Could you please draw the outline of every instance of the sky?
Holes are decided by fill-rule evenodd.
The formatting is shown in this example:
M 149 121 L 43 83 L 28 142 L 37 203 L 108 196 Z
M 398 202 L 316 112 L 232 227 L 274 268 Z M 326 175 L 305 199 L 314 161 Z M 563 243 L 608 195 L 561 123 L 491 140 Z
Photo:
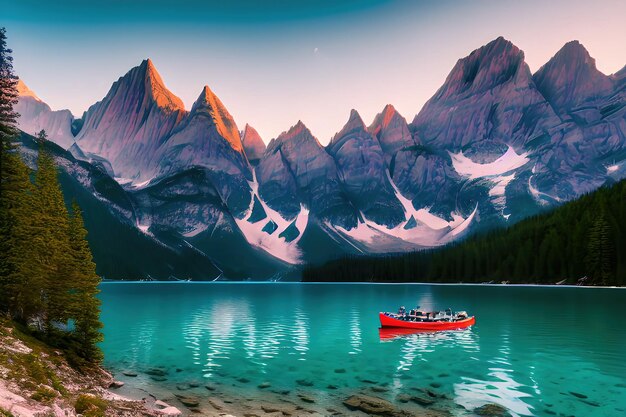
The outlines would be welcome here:
M 517 1 L 501 0 L 262 0 L 176 0 L 0 0 L 0 26 L 6 26 L 9 47 L 13 48 L 15 71 L 36 94 L 54 109 L 70 109 L 78 118 L 89 106 L 104 97 L 114 81 L 147 58 L 151 58 L 168 88 L 183 100 L 188 110 L 207 84 L 217 94 L 233 116 L 241 131 L 247 122 L 258 130 L 266 143 L 301 119 L 324 145 L 346 124 L 351 109 L 356 109 L 368 126 L 387 103 L 392 104 L 409 122 L 442 84 L 457 60 L 501 35 L 522 49 L 533 73 L 569 41 L 578 40 L 588 49 L 602 72 L 612 74 L 626 65 L 626 1 L 534 0 Z

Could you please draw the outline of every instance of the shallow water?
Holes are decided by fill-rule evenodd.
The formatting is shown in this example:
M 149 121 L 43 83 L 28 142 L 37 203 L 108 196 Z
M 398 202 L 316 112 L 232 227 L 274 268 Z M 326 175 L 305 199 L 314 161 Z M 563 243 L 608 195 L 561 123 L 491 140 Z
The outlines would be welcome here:
M 202 384 L 193 395 L 209 395 L 204 384 L 221 384 L 234 394 L 252 398 L 264 398 L 272 391 L 306 392 L 320 404 L 339 404 L 350 393 L 379 386 L 376 395 L 394 402 L 397 394 L 418 392 L 425 388 L 448 397 L 454 414 L 463 415 L 486 403 L 498 403 L 508 408 L 513 415 L 552 415 L 599 416 L 626 415 L 626 332 L 623 327 L 626 290 L 547 287 L 436 285 L 195 283 L 107 283 L 102 285 L 105 364 L 115 372 L 134 369 L 140 377 L 123 379 L 129 384 L 141 384 L 144 389 L 176 390 L 176 385 L 196 380 Z M 421 333 L 397 337 L 379 332 L 378 311 L 394 311 L 398 306 L 466 310 L 477 317 L 477 324 L 468 330 L 437 333 Z M 168 373 L 166 381 L 154 381 L 141 373 L 151 367 L 163 367 Z M 257 388 L 267 381 L 271 389 Z

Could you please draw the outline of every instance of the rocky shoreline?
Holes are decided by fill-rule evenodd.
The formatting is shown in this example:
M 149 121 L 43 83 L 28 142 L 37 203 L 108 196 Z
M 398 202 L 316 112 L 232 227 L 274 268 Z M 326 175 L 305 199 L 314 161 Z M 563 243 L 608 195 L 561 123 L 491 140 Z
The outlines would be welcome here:
M 157 413 L 172 407 L 180 411 L 180 416 L 229 416 L 256 417 L 305 416 L 309 417 L 326 416 L 447 417 L 462 415 L 503 417 L 510 416 L 506 408 L 496 404 L 487 404 L 474 410 L 468 410 L 459 405 L 448 395 L 437 391 L 436 382 L 424 387 L 405 388 L 400 392 L 385 384 L 369 379 L 359 381 L 360 388 L 319 385 L 315 381 L 304 379 L 294 380 L 292 389 L 275 388 L 270 382 L 253 381 L 249 378 L 229 375 L 223 373 L 211 382 L 202 381 L 174 382 L 178 370 L 174 368 L 158 367 L 140 371 L 130 370 L 121 370 L 114 375 L 125 383 L 114 391 L 119 394 L 142 401 L 152 409 L 163 407 Z

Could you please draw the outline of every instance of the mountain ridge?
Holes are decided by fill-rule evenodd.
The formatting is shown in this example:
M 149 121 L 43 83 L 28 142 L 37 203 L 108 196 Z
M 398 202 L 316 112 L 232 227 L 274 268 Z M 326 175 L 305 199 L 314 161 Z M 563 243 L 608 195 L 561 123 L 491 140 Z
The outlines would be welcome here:
M 298 264 L 355 253 L 403 252 L 442 245 L 472 233 L 515 222 L 603 185 L 626 177 L 626 92 L 623 69 L 607 77 L 596 69 L 593 59 L 579 42 L 569 42 L 533 75 L 529 70 L 523 51 L 502 36 L 459 59 L 442 85 L 410 123 L 389 103 L 368 126 L 353 108 L 345 124 L 324 147 L 301 120 L 266 144 L 248 123 L 241 132 L 227 108 L 209 87 L 205 86 L 189 112 L 167 88 L 151 60 L 145 60 L 117 80 L 102 101 L 93 104 L 81 120 L 83 125 L 66 149 L 117 180 L 137 211 L 134 227 L 166 245 L 185 246 L 204 252 L 219 264 L 226 278 L 238 279 L 254 275 L 255 262 L 268 275 L 280 274 Z M 225 248 L 250 256 L 245 268 L 225 258 Z M 36 101 L 34 92 L 22 88 L 21 102 Z M 42 129 L 52 120 L 51 109 L 44 104 Z M 29 112 L 23 126 L 38 120 Z M 70 135 L 74 118 L 65 122 Z M 319 245 L 334 249 L 325 252 Z M 560 94 L 565 87 L 570 94 Z

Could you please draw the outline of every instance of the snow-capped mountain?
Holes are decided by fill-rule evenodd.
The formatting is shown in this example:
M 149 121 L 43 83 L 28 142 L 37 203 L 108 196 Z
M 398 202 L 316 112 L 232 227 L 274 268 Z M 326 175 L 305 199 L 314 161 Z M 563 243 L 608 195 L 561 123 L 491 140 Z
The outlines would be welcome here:
M 576 41 L 568 43 L 547 63 L 532 75 L 520 49 L 501 37 L 461 58 L 435 94 L 409 124 L 390 104 L 367 127 L 356 110 L 327 146 L 323 146 L 301 120 L 267 144 L 249 124 L 240 132 L 232 115 L 209 87 L 205 87 L 189 112 L 165 86 L 152 62 L 148 59 L 115 82 L 106 97 L 86 111 L 74 144 L 71 113 L 54 112 L 23 85 L 20 89 L 20 105 L 30 111 L 24 111 L 19 126 L 29 132 L 44 128 L 52 139 L 70 150 L 72 157 L 100 176 L 115 177 L 120 185 L 113 192 L 129 204 L 128 214 L 109 202 L 96 187 L 87 184 L 78 169 L 66 170 L 85 186 L 83 191 L 109 208 L 109 216 L 169 250 L 200 262 L 210 262 L 218 278 L 280 278 L 295 264 L 322 261 L 345 254 L 396 252 L 443 245 L 474 231 L 514 222 L 610 182 L 626 177 L 626 68 L 610 76 L 601 73 L 584 47 Z M 174 275 L 190 271 L 180 266 L 171 269 Z
M 74 136 L 71 129 L 74 118 L 69 110 L 64 110 L 52 111 L 50 107 L 39 98 L 34 92 L 30 90 L 22 80 L 18 80 L 17 90 L 19 95 L 17 104 L 15 106 L 15 111 L 20 114 L 18 121 L 18 128 L 28 134 L 36 136 L 41 130 L 45 130 L 49 139 L 65 149 L 69 148 L 74 142 Z

